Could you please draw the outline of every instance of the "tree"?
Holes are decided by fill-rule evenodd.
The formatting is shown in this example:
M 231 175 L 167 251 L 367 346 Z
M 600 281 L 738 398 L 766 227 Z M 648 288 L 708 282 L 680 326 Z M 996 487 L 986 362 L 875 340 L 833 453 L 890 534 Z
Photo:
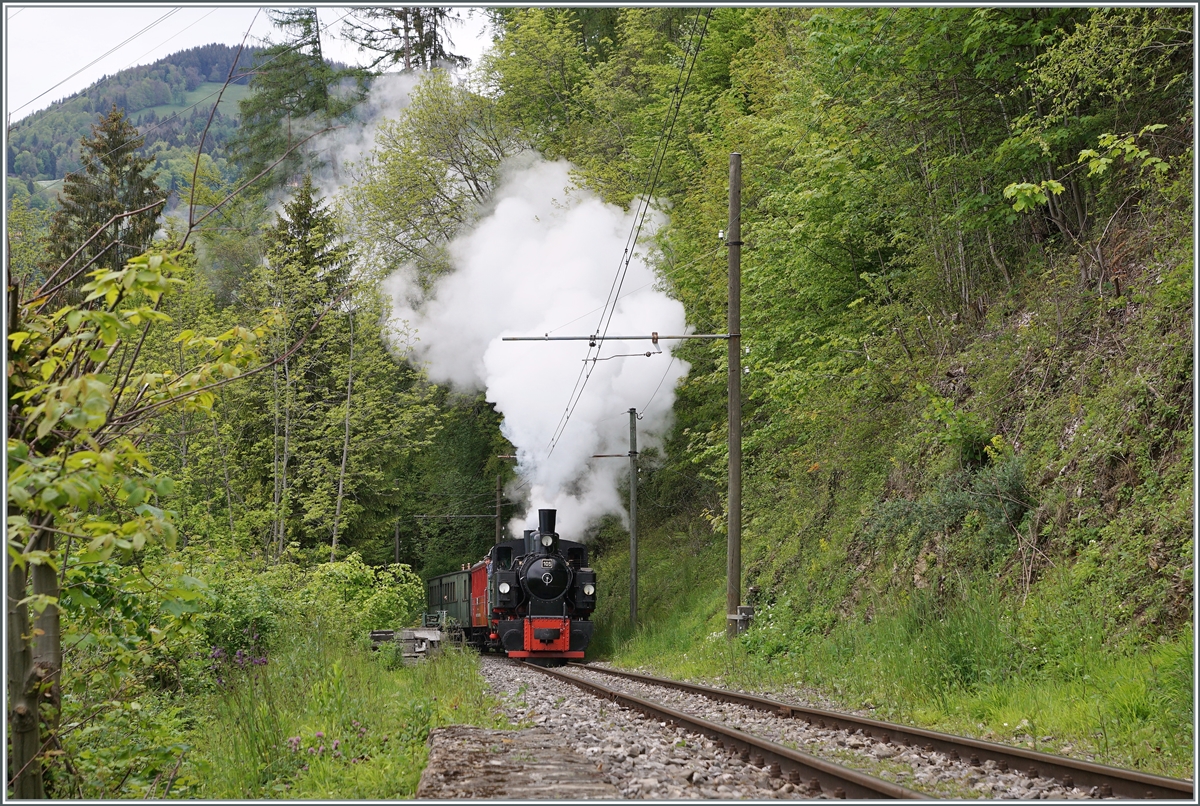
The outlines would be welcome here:
M 507 157 L 524 150 L 511 125 L 499 116 L 495 100 L 453 81 L 445 71 L 436 70 L 424 75 L 399 119 L 382 123 L 376 138 L 377 146 L 359 168 L 359 180 L 350 192 L 352 220 L 360 236 L 373 244 L 374 259 L 383 267 L 412 262 L 424 279 L 447 269 L 443 248 L 489 199 L 499 165 Z
M 430 69 L 436 66 L 462 66 L 469 63 L 469 59 L 451 52 L 448 48 L 454 46 L 447 29 L 462 22 L 456 11 L 442 7 L 366 7 L 354 9 L 343 24 L 343 35 L 358 46 L 359 50 L 376 54 L 367 69 L 374 69 L 383 64 L 387 67 L 402 66 L 405 72 L 416 68 Z
M 107 266 L 111 271 L 119 271 L 131 257 L 143 253 L 150 244 L 158 225 L 158 206 L 163 199 L 152 175 L 145 171 L 154 160 L 136 154 L 144 142 L 137 129 L 114 104 L 108 115 L 92 128 L 93 138 L 81 140 L 83 171 L 66 176 L 59 209 L 52 215 L 45 264 L 47 277 L 63 280 L 54 274 L 76 251 L 82 249 L 69 269 L 78 276 L 87 265 Z M 139 210 L 128 216 L 122 214 Z
M 149 544 L 173 544 L 177 530 L 157 501 L 171 492 L 171 481 L 155 473 L 139 443 L 157 414 L 172 409 L 210 409 L 214 390 L 234 380 L 256 359 L 255 345 L 265 334 L 271 318 L 254 329 L 235 328 L 213 338 L 186 331 L 176 337 L 188 359 L 184 373 L 148 372 L 136 360 L 151 326 L 171 321 L 159 308 L 164 295 L 178 289 L 180 281 L 173 277 L 179 252 L 137 256 L 117 270 L 95 269 L 80 291 L 88 295 L 80 302 L 48 308 L 45 295 L 18 304 L 15 285 L 9 284 L 7 494 L 7 622 L 11 788 L 17 798 L 46 797 L 42 766 L 61 750 L 58 728 L 63 662 L 63 635 L 60 613 L 63 580 L 71 578 L 72 564 L 107 564 L 115 552 L 125 563 Z
M 272 369 L 271 386 L 271 531 L 264 542 L 270 555 L 278 557 L 286 546 L 290 513 L 295 499 L 306 491 L 293 489 L 294 482 L 289 473 L 297 439 L 298 419 L 311 426 L 311 416 L 319 417 L 324 408 L 323 388 L 332 357 L 318 346 L 322 334 L 318 333 L 306 349 L 292 356 L 282 355 L 297 335 L 311 329 L 314 315 L 327 300 L 346 297 L 351 250 L 348 244 L 341 242 L 333 214 L 315 197 L 311 176 L 306 176 L 274 226 L 265 233 L 267 264 L 257 271 L 248 297 L 255 307 L 269 306 L 282 312 L 285 325 L 274 335 L 267 349 L 283 359 Z
M 387 353 L 385 331 L 389 329 L 386 300 L 370 283 L 355 283 L 351 275 L 353 252 L 335 213 L 315 193 L 310 178 L 305 178 L 274 225 L 264 233 L 267 262 L 254 270 L 239 302 L 246 316 L 265 306 L 279 311 L 284 323 L 265 343 L 264 352 L 279 359 L 273 370 L 229 393 L 218 408 L 223 427 L 235 440 L 222 437 L 218 452 L 228 451 L 232 488 L 240 499 L 236 516 L 238 540 L 275 560 L 294 542 L 305 548 L 333 544 L 332 551 L 352 547 L 375 559 L 390 556 L 392 530 L 404 491 L 399 472 L 413 451 L 426 444 L 438 423 L 423 374 Z M 336 300 L 337 310 L 313 330 L 313 313 Z M 286 356 L 281 354 L 302 333 L 308 334 L 305 346 Z
M 273 23 L 284 33 L 284 39 L 256 54 L 250 93 L 239 102 L 241 123 L 237 134 L 230 144 L 233 159 L 241 165 L 246 176 L 254 176 L 281 160 L 262 181 L 265 186 L 277 186 L 296 176 L 316 159 L 315 151 L 300 147 L 308 138 L 351 110 L 363 96 L 362 71 L 350 69 L 335 69 L 326 62 L 321 43 L 321 30 L 315 7 L 268 11 Z M 354 90 L 342 94 L 343 83 L 353 78 L 360 82 Z
M 8 240 L 11 269 L 14 281 L 21 287 L 35 286 L 44 280 L 41 263 L 42 257 L 41 243 L 48 233 L 49 215 L 43 210 L 39 210 L 31 206 L 31 197 L 26 193 L 14 195 L 10 203 L 6 233 Z

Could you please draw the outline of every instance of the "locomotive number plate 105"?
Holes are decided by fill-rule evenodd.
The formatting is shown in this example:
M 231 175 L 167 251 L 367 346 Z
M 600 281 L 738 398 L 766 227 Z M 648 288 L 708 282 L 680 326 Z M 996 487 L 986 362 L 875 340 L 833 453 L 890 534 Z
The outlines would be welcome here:
M 543 568 L 552 568 L 554 565 L 554 561 L 550 559 L 545 559 L 541 561 L 541 563 Z

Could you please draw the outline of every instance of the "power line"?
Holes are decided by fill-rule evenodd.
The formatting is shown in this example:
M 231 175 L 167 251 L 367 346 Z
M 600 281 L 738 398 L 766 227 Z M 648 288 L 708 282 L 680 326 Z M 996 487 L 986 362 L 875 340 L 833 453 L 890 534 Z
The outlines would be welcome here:
M 161 47 L 177 37 L 208 17 L 219 9 L 214 7 L 206 14 L 200 17 L 182 29 L 166 39 L 160 42 L 127 64 L 122 70 L 128 69 L 136 64 L 147 55 Z
M 646 412 L 650 404 L 654 399 L 669 373 L 671 368 L 676 360 L 676 356 L 672 353 L 672 358 L 667 367 L 663 375 L 647 403 L 643 406 L 641 412 L 643 416 Z
M 191 105 L 170 116 L 165 118 L 143 131 L 139 130 L 138 137 L 143 137 L 170 122 L 214 97 L 220 94 L 222 90 L 216 90 Z M 301 47 L 302 43 L 298 43 L 280 52 L 258 65 L 254 69 L 260 69 L 286 54 Z M 320 31 L 325 31 L 332 26 L 338 23 L 353 12 L 352 8 L 337 19 L 321 27 Z M 105 156 L 123 147 L 133 140 L 129 140 L 115 147 L 101 156 Z M 241 74 L 238 78 L 243 77 L 247 74 Z M 64 180 L 54 180 L 59 183 Z M 254 23 L 253 19 L 250 28 Z
M 684 64 L 688 64 L 687 74 L 681 89 L 677 78 L 674 108 L 672 112 L 669 107 L 670 120 L 666 123 L 652 159 L 652 171 L 648 190 L 639 205 L 639 217 L 626 242 L 626 247 L 604 307 L 607 311 L 609 299 L 613 302 L 611 312 L 601 314 L 600 324 L 603 328 L 602 338 L 606 335 L 616 308 L 616 300 L 620 298 L 620 292 L 632 258 L 632 253 L 645 221 L 666 154 L 666 146 L 670 139 L 704 38 L 711 13 L 711 8 L 705 13 L 704 21 L 689 65 L 686 59 L 681 63 L 680 72 L 682 76 Z M 571 394 L 567 408 L 552 437 L 547 456 L 552 454 L 566 428 L 596 366 L 596 361 L 589 362 L 586 358 Z M 701 13 L 697 9 L 697 23 Z M 587 357 L 591 358 L 591 345 Z M 613 299 L 615 289 L 617 299 Z M 597 345 L 597 356 L 600 349 Z
M 568 403 L 552 435 L 547 456 L 552 454 L 559 440 L 564 432 L 595 367 L 594 361 L 589 368 L 586 358 L 568 398 Z M 597 332 L 605 321 L 605 314 L 611 300 L 615 311 L 616 303 L 613 299 L 614 288 L 618 288 L 618 281 L 623 282 L 622 264 L 619 260 L 617 271 L 603 306 L 600 321 L 597 327 Z M 656 143 L 656 147 L 651 162 L 652 170 L 658 160 L 660 153 L 665 157 L 665 143 L 673 129 L 674 118 L 669 125 L 664 124 L 664 129 Z M 635 214 L 635 224 L 627 238 L 622 258 L 626 272 L 631 258 L 631 239 L 633 248 L 637 248 L 634 233 L 640 233 L 641 224 L 637 222 L 637 214 Z M 645 211 L 643 205 L 652 194 L 658 171 L 652 171 L 651 177 L 648 181 L 650 188 L 639 204 L 641 219 L 644 223 Z M 681 105 L 682 95 L 677 92 L 680 86 L 679 81 L 683 74 L 683 67 L 687 63 L 686 59 L 681 62 L 680 73 L 675 85 L 676 101 Z M 693 63 L 699 48 L 699 43 L 693 55 Z M 587 355 L 591 358 L 591 345 Z M 611 323 L 611 313 L 607 319 Z M 619 288 L 616 296 L 619 300 Z M 697 10 L 697 21 L 700 16 Z
M 102 55 L 29 101 L 8 113 L 9 120 L 12 115 L 30 105 L 67 82 L 151 29 L 179 11 L 179 7 L 170 10 L 157 20 L 131 36 Z

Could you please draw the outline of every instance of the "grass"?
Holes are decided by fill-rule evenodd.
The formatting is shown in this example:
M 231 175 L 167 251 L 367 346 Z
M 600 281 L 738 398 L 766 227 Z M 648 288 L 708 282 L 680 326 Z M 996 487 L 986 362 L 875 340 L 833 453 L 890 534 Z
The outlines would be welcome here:
M 223 686 L 210 698 L 202 724 L 194 731 L 193 777 L 203 782 L 199 797 L 217 799 L 305 798 L 320 799 L 383 799 L 412 797 L 427 759 L 426 737 L 432 728 L 449 724 L 500 725 L 501 719 L 478 671 L 478 656 L 451 648 L 437 658 L 411 667 L 389 668 L 388 659 L 321 630 L 292 631 L 263 665 L 227 665 L 219 671 Z
M 752 630 L 732 643 L 724 638 L 724 575 L 710 572 L 723 566 L 724 544 L 720 537 L 695 551 L 681 535 L 645 529 L 641 547 L 639 629 L 628 629 L 627 554 L 615 549 L 595 562 L 611 593 L 600 602 L 595 653 L 625 667 L 645 667 L 663 675 L 712 681 L 725 685 L 770 692 L 798 686 L 817 690 L 844 708 L 871 708 L 881 718 L 1077 756 L 1090 755 L 1097 761 L 1177 777 L 1193 776 L 1193 658 L 1190 626 L 1173 639 L 1134 651 L 1105 644 L 1106 620 L 1082 607 L 1056 614 L 1056 643 L 1043 647 L 1029 644 L 1028 614 L 1007 604 L 995 589 L 978 583 L 939 603 L 933 596 L 912 596 L 877 602 L 872 620 L 842 619 L 830 632 L 808 629 L 803 615 L 786 600 L 760 610 Z
M 132 115 L 135 122 L 139 122 L 153 111 L 159 119 L 182 111 L 198 104 L 197 108 L 207 112 L 222 86 L 222 82 L 205 82 L 192 91 L 185 93 L 182 104 L 164 104 L 140 110 Z M 221 99 L 220 112 L 224 115 L 238 115 L 237 103 L 249 93 L 248 85 L 230 84 Z M 208 101 L 208 105 L 204 105 L 203 101 Z

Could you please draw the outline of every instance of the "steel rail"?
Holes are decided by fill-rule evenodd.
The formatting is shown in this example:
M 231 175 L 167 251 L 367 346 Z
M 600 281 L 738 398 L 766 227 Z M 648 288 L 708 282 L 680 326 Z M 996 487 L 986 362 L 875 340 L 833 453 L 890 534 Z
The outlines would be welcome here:
M 559 671 L 526 663 L 526 667 L 575 686 L 599 697 L 636 710 L 656 719 L 670 722 L 682 728 L 715 739 L 719 745 L 739 750 L 743 761 L 761 767 L 768 767 L 772 776 L 786 776 L 794 784 L 801 784 L 801 776 L 807 779 L 808 791 L 813 794 L 828 792 L 836 798 L 930 800 L 931 796 L 835 763 L 744 732 L 733 726 L 715 723 L 621 691 Z
M 723 689 L 637 673 L 584 664 L 572 663 L 577 667 L 612 676 L 675 689 L 792 718 L 804 719 L 808 724 L 851 731 L 861 729 L 865 735 L 886 742 L 895 742 L 937 750 L 973 765 L 989 760 L 1034 777 L 1055 778 L 1065 786 L 1097 787 L 1101 795 L 1135 799 L 1169 799 L 1194 800 L 1194 782 L 1149 774 L 992 742 L 891 723 L 855 715 L 818 709 Z

